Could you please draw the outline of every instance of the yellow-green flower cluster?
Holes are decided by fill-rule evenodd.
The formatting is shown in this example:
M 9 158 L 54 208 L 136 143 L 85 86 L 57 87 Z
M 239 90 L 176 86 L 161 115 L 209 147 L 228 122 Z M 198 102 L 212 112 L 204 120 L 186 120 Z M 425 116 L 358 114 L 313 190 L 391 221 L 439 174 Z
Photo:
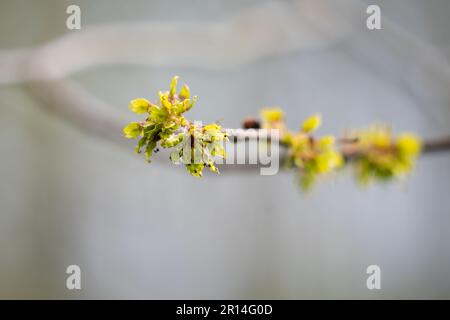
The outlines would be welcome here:
M 354 161 L 358 180 L 362 183 L 367 183 L 373 180 L 386 180 L 392 178 L 405 176 L 414 168 L 415 161 L 421 150 L 421 142 L 419 138 L 413 134 L 409 133 L 405 133 L 394 136 L 389 128 L 385 126 L 372 126 L 366 130 L 357 132 L 352 134 L 358 138 L 358 143 L 355 147 L 355 157 Z
M 281 129 L 280 136 L 280 140 L 288 149 L 288 154 L 286 164 L 289 167 L 295 166 L 299 169 L 300 175 L 300 184 L 303 189 L 309 189 L 316 180 L 318 176 L 332 172 L 343 165 L 343 158 L 340 153 L 335 150 L 335 138 L 330 135 L 323 136 L 317 139 L 311 135 L 321 125 L 321 117 L 318 115 L 314 115 L 302 122 L 301 129 L 297 132 L 286 131 L 283 119 L 283 113 L 279 108 L 271 109 L 265 108 L 261 113 L 263 120 L 263 127 L 272 129 L 275 128 Z
M 177 91 L 178 76 L 175 76 L 171 82 L 169 91 L 158 93 L 158 103 L 153 103 L 143 98 L 133 99 L 129 105 L 130 110 L 138 114 L 144 114 L 148 117 L 143 121 L 130 123 L 123 129 L 123 133 L 126 138 L 133 139 L 140 138 L 135 149 L 136 153 L 141 153 L 143 149 L 149 163 L 153 152 L 159 144 L 162 148 L 176 148 L 171 154 L 172 161 L 185 163 L 188 172 L 195 176 L 201 176 L 203 168 L 207 166 L 214 172 L 219 172 L 214 164 L 214 156 L 225 157 L 222 141 L 228 138 L 219 125 L 215 124 L 200 126 L 191 123 L 182 115 L 192 108 L 197 97 L 191 97 L 189 86 L 183 85 L 178 93 Z

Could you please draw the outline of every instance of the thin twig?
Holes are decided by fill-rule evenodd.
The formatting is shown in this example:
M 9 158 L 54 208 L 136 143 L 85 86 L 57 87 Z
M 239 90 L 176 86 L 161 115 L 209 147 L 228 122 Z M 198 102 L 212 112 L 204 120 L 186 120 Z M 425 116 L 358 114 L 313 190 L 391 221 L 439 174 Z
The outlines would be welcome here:
M 260 139 L 271 140 L 271 136 L 270 131 L 259 129 L 251 129 L 226 129 L 227 133 L 232 137 L 233 141 L 236 142 L 247 139 Z M 422 146 L 422 153 L 432 153 L 446 151 L 450 151 L 450 135 L 445 137 L 441 137 L 429 139 L 424 140 Z M 336 141 L 341 145 L 341 150 L 344 156 L 345 157 L 349 158 L 354 156 L 358 149 L 357 146 L 358 138 L 341 138 Z M 280 146 L 284 146 L 284 144 L 280 142 Z

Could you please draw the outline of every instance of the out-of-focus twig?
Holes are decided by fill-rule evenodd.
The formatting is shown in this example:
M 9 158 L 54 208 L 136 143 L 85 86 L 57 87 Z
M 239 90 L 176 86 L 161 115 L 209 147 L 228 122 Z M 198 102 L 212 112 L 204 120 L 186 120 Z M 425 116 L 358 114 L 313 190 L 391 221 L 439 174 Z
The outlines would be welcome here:
M 232 129 L 227 129 L 235 142 L 245 138 L 252 139 L 271 139 L 268 136 L 268 132 L 260 129 L 261 125 L 257 119 L 248 118 L 243 121 L 243 130 L 239 131 L 235 134 L 236 131 Z M 430 153 L 446 151 L 450 151 L 450 136 L 446 136 L 428 139 L 425 139 L 422 143 L 422 153 Z M 337 141 L 341 146 L 341 151 L 345 159 L 350 159 L 356 156 L 360 149 L 357 144 L 358 140 L 357 138 L 342 138 Z M 283 147 L 283 142 L 279 144 Z
M 423 146 L 423 151 L 424 153 L 428 153 L 442 151 L 450 151 L 450 136 L 446 137 L 443 137 L 426 140 L 424 141 Z

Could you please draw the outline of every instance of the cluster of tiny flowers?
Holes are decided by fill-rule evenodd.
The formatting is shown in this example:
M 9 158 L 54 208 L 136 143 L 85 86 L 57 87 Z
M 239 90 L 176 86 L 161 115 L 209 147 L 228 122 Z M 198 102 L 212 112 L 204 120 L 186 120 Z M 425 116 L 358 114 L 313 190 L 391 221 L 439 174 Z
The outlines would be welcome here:
M 264 128 L 280 130 L 280 141 L 289 149 L 285 163 L 286 167 L 296 167 L 300 174 L 300 184 L 303 189 L 309 189 L 317 179 L 319 177 L 340 168 L 344 163 L 343 158 L 339 152 L 335 150 L 335 138 L 329 134 L 315 139 L 312 134 L 317 130 L 321 123 L 321 119 L 319 115 L 314 115 L 304 121 L 301 126 L 299 131 L 295 132 L 288 131 L 284 123 L 284 115 L 282 110 L 278 108 L 264 108 L 261 113 Z
M 177 92 L 178 77 L 176 75 L 171 82 L 169 91 L 158 93 L 158 100 L 155 104 L 143 98 L 133 99 L 129 105 L 130 110 L 137 114 L 144 114 L 148 117 L 143 121 L 130 123 L 123 129 L 123 133 L 126 138 L 133 139 L 140 138 L 135 149 L 136 153 L 140 153 L 144 150 L 147 161 L 150 162 L 153 152 L 158 150 L 158 147 L 167 148 L 173 148 L 169 158 L 175 163 L 183 163 L 190 174 L 201 178 L 204 167 L 209 167 L 211 171 L 218 173 L 213 157 L 225 157 L 223 142 L 229 138 L 219 125 L 215 123 L 203 126 L 189 122 L 182 114 L 191 109 L 197 99 L 196 95 L 191 97 L 189 87 L 185 85 Z
M 419 138 L 411 133 L 403 133 L 395 136 L 388 126 L 374 125 L 365 130 L 353 132 L 351 135 L 358 137 L 358 143 L 353 147 L 354 161 L 353 161 L 357 177 L 360 183 L 366 184 L 374 180 L 388 180 L 395 177 L 400 178 L 406 176 L 414 167 L 415 161 L 421 150 L 421 142 Z

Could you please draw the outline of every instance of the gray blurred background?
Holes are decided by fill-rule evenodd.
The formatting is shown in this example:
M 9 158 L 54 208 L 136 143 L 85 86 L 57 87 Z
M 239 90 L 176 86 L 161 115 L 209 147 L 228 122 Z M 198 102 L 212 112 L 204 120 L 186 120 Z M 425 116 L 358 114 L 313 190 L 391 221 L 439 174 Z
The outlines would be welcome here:
M 345 129 L 358 128 L 374 122 L 390 123 L 396 131 L 410 130 L 426 138 L 450 134 L 450 2 L 445 0 L 349 1 L 268 1 L 211 1 L 112 1 L 0 0 L 0 298 L 212 298 L 216 299 L 279 298 L 450 298 L 450 153 L 422 156 L 413 175 L 405 182 L 373 185 L 365 189 L 358 188 L 350 171 L 322 182 L 309 194 L 302 193 L 292 172 L 262 177 L 256 171 L 226 170 L 220 175 L 196 179 L 162 159 L 149 165 L 132 152 L 133 144 L 120 138 L 121 131 L 110 129 L 136 118 L 127 109 L 128 100 L 141 96 L 154 99 L 158 90 L 165 88 L 176 73 L 200 99 L 187 118 L 208 121 L 220 120 L 227 127 L 238 127 L 244 117 L 258 114 L 260 107 L 277 104 L 286 110 L 289 126 L 296 129 L 304 117 L 320 111 L 324 120 L 320 133 L 342 134 Z M 382 6 L 382 30 L 367 31 L 365 9 L 369 3 Z M 65 286 L 67 265 L 78 264 L 82 271 L 82 291 L 68 291 Z M 82 30 L 66 30 L 66 6 L 77 3 L 81 8 Z M 382 267 L 381 291 L 366 289 L 366 267 L 372 264 Z M 87 120 L 76 111 L 82 107 L 109 121 Z M 102 31 L 114 37 L 101 51 Z M 64 51 L 41 49 L 48 45 L 60 48 L 61 36 L 67 45 Z M 97 61 L 68 67 L 97 55 Z M 132 46 L 143 39 L 141 51 Z M 138 37 L 133 30 L 144 29 Z

